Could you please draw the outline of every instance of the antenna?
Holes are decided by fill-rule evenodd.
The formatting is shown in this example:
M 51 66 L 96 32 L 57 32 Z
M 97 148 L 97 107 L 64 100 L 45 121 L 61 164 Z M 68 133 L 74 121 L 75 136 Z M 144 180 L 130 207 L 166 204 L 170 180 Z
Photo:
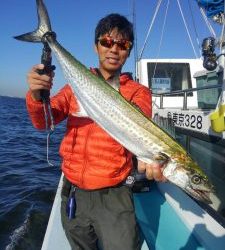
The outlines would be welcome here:
M 137 37 L 136 20 L 136 9 L 135 0 L 133 0 L 132 3 L 132 16 L 133 22 L 134 38 L 134 61 L 135 77 L 135 81 L 139 81 L 138 69 L 138 65 L 137 64 L 138 60 L 137 43 Z

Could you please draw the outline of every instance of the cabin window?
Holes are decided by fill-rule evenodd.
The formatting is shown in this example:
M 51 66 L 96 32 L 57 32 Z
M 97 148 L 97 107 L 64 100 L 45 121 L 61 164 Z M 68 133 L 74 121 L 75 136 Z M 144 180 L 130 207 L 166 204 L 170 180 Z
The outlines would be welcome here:
M 152 90 L 153 93 L 158 93 L 156 94 L 163 93 L 173 91 L 182 90 L 190 88 L 192 88 L 191 76 L 190 71 L 190 67 L 189 63 L 173 63 L 169 62 L 171 63 L 147 63 L 148 76 L 148 80 L 149 86 Z M 192 95 L 192 92 L 187 95 Z M 179 95 L 183 95 L 182 93 Z

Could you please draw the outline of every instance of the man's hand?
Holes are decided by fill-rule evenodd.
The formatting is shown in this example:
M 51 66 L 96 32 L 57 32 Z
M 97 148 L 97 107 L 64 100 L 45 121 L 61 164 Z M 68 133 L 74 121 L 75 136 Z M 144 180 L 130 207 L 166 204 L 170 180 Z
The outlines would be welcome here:
M 146 173 L 146 178 L 150 180 L 160 181 L 165 182 L 166 180 L 166 179 L 163 175 L 163 165 L 160 164 L 155 162 L 151 164 L 146 163 L 141 161 L 138 161 L 138 172 L 141 173 Z
M 53 73 L 52 71 L 50 75 L 45 75 L 47 74 L 42 75 L 38 73 L 38 70 L 42 70 L 44 67 L 44 65 L 43 64 L 40 64 L 36 65 L 29 71 L 27 76 L 27 80 L 31 94 L 32 98 L 37 101 L 41 99 L 40 92 L 40 90 L 50 90 L 52 87 L 52 83 L 54 75 L 54 71 Z

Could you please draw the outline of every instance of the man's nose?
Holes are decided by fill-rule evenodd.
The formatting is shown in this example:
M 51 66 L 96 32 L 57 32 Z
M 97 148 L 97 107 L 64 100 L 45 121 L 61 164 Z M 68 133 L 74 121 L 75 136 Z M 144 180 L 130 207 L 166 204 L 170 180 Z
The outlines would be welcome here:
M 112 47 L 111 46 L 111 51 L 116 52 L 118 52 L 120 49 L 117 43 L 114 43 Z

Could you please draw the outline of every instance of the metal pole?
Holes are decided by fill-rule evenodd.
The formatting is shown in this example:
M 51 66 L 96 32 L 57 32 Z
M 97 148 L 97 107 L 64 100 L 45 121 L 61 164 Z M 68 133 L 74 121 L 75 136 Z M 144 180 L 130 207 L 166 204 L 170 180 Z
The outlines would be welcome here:
M 137 37 L 136 20 L 136 9 L 135 0 L 133 0 L 132 12 L 133 12 L 132 14 L 133 18 L 133 22 L 134 38 L 134 62 L 135 66 L 134 64 L 135 74 L 135 81 L 138 81 L 139 83 L 139 79 L 138 64 L 138 60 L 137 43 Z
M 183 110 L 187 110 L 187 93 L 185 90 L 183 98 Z
M 163 94 L 160 94 L 160 109 L 163 109 Z
M 191 139 L 189 135 L 186 135 L 186 149 L 189 154 L 190 152 L 190 143 Z

